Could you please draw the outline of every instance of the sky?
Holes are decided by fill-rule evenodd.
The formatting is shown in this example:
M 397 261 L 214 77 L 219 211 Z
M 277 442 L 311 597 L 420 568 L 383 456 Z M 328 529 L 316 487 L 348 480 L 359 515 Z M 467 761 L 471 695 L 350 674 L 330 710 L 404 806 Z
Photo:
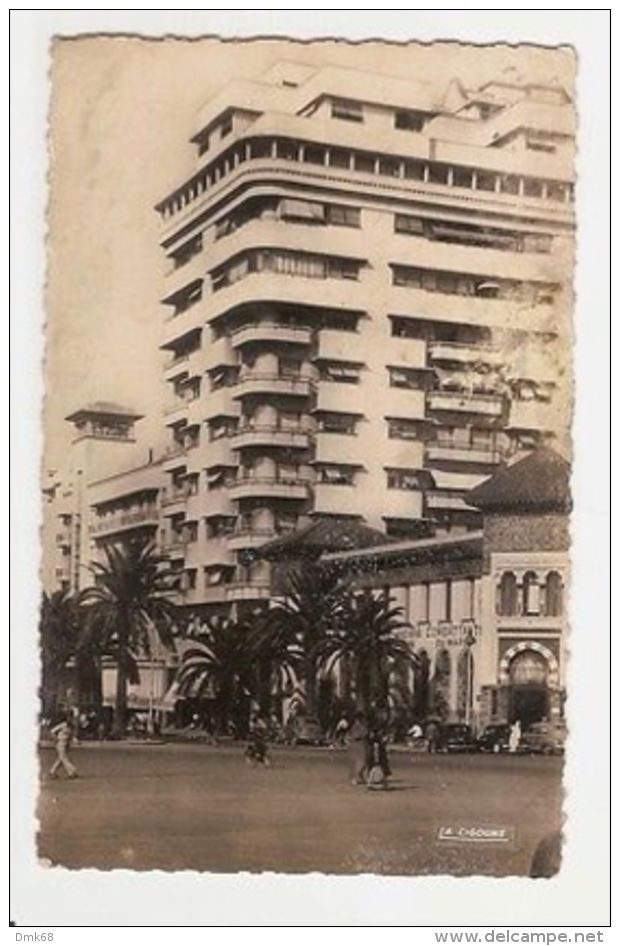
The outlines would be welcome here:
M 161 224 L 153 206 L 194 170 L 195 148 L 189 143 L 200 108 L 234 78 L 255 78 L 281 59 L 319 66 L 336 65 L 431 81 L 443 89 L 454 76 L 472 87 L 503 75 L 541 81 L 556 80 L 571 89 L 575 59 L 567 49 L 496 46 L 482 48 L 453 43 L 408 45 L 328 41 L 296 43 L 285 40 L 147 40 L 135 37 L 94 36 L 55 40 L 52 52 L 52 90 L 49 133 L 48 277 L 46 295 L 46 340 L 45 469 L 62 469 L 71 431 L 64 417 L 78 407 L 98 399 L 119 402 L 145 415 L 137 429 L 136 462 L 144 459 L 150 446 L 157 447 L 161 436 L 158 417 L 163 394 L 159 345 L 163 312 L 160 302 L 165 259 L 157 243 Z

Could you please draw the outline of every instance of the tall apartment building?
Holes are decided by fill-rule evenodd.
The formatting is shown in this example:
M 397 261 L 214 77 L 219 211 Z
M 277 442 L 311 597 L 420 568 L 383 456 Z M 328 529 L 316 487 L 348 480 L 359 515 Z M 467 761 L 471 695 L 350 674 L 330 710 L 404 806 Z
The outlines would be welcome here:
M 219 608 L 269 597 L 269 566 L 247 553 L 312 516 L 354 517 L 401 539 L 468 530 L 480 526 L 480 513 L 466 503 L 465 495 L 509 456 L 542 443 L 566 428 L 564 346 L 569 324 L 573 213 L 572 160 L 575 116 L 567 93 L 560 87 L 491 82 L 472 92 L 455 81 L 446 88 L 335 68 L 317 69 L 284 63 L 256 82 L 237 81 L 204 107 L 192 138 L 196 170 L 157 205 L 166 264 L 162 345 L 169 402 L 164 421 L 171 435 L 165 460 L 164 542 L 183 579 L 183 601 L 193 607 Z

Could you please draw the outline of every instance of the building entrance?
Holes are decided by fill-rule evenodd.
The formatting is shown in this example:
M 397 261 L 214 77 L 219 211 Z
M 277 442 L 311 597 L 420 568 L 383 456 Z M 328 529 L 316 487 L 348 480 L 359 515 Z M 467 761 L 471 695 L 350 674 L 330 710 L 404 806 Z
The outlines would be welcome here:
M 509 680 L 508 719 L 510 723 L 519 720 L 524 728 L 549 716 L 549 691 L 548 682 L 549 666 L 544 656 L 535 650 L 525 650 L 512 657 L 509 668 Z
M 524 729 L 533 723 L 549 717 L 549 701 L 547 688 L 538 686 L 511 686 L 509 693 L 509 723 L 519 720 Z

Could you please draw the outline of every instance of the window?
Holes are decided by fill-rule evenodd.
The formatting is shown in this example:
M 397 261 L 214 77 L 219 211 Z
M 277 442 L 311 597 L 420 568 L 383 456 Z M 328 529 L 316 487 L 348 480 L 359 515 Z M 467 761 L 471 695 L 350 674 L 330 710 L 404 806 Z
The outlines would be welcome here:
M 547 199 L 562 202 L 566 201 L 566 188 L 564 184 L 553 182 L 547 182 Z
M 504 572 L 502 575 L 499 588 L 498 613 L 501 616 L 515 616 L 518 612 L 518 595 L 517 582 L 515 574 L 511 572 Z
M 194 256 L 201 252 L 203 245 L 203 237 L 201 233 L 194 237 L 185 243 L 171 254 L 175 270 L 188 262 Z
M 392 279 L 393 285 L 410 288 L 422 288 L 422 274 L 420 270 L 402 266 L 392 266 Z
M 354 485 L 355 477 L 355 468 L 350 466 L 328 465 L 317 467 L 317 479 L 318 483 L 333 485 Z
M 500 192 L 518 196 L 520 179 L 514 175 L 502 175 L 500 178 Z
M 295 142 L 288 140 L 279 140 L 276 144 L 276 157 L 282 159 L 286 160 L 299 161 L 299 150 L 298 146 Z
M 437 164 L 430 164 L 429 169 L 428 182 L 435 184 L 446 185 L 448 182 L 448 169 L 446 166 Z
M 397 129 L 417 132 L 421 132 L 425 126 L 426 117 L 424 113 L 406 110 L 400 110 L 395 112 L 394 119 L 394 125 Z
M 544 594 L 545 606 L 544 610 L 546 615 L 551 616 L 558 616 L 562 614 L 563 606 L 563 593 L 562 580 L 560 574 L 556 572 L 550 572 L 547 576 L 545 584 Z
M 423 337 L 423 328 L 416 320 L 396 317 L 390 317 L 391 325 L 391 335 L 394 337 L 418 339 Z
M 477 178 L 476 189 L 484 191 L 495 191 L 496 176 L 493 174 L 482 171 L 478 171 Z
M 175 296 L 172 300 L 174 307 L 174 316 L 179 315 L 187 310 L 201 299 L 202 295 L 202 283 L 200 282 L 187 287 Z
M 326 413 L 319 416 L 318 421 L 318 428 L 320 432 L 335 433 L 346 435 L 355 435 L 358 419 L 357 415 L 351 415 L 343 413 Z
M 321 203 L 286 198 L 280 201 L 278 208 L 278 215 L 281 219 L 307 222 L 314 223 L 323 223 L 325 220 L 325 209 Z
M 253 159 L 259 159 L 271 157 L 271 141 L 268 139 L 254 139 L 250 144 L 250 157 Z
M 417 161 L 404 161 L 404 175 L 406 179 L 423 180 L 425 175 L 425 166 L 423 162 Z
M 359 123 L 364 121 L 362 105 L 358 102 L 351 101 L 337 100 L 332 103 L 331 110 L 331 116 L 336 119 L 357 122 Z
M 471 189 L 473 186 L 473 173 L 471 169 L 455 167 L 453 170 L 452 182 L 453 186 Z
M 396 233 L 399 233 L 424 236 L 425 231 L 425 223 L 422 218 L 400 214 L 396 214 L 394 220 L 394 229 Z
M 415 369 L 391 367 L 388 367 L 389 383 L 390 387 L 412 390 L 419 390 L 421 387 L 418 373 Z
M 540 613 L 540 589 L 537 577 L 534 572 L 528 572 L 524 575 L 523 582 L 523 613 L 526 615 L 536 615 Z
M 330 381 L 342 383 L 357 384 L 360 380 L 360 365 L 341 362 L 331 362 L 333 363 L 322 362 L 319 366 L 319 379 L 325 381 Z
M 333 148 L 329 150 L 328 161 L 330 166 L 343 169 L 349 169 L 351 164 L 351 153 L 343 149 Z
M 303 159 L 306 163 L 310 163 L 324 165 L 326 153 L 324 148 L 310 145 L 306 145 L 303 149 Z
M 386 176 L 399 177 L 400 175 L 401 162 L 396 159 L 388 157 L 379 158 L 379 173 Z
M 418 424 L 413 420 L 398 418 L 388 418 L 388 436 L 390 439 L 409 440 L 418 440 Z
M 334 278 L 352 280 L 357 280 L 359 277 L 360 264 L 356 261 L 342 258 L 328 258 L 326 262 L 326 274 L 328 278 Z
M 373 174 L 375 173 L 376 160 L 373 156 L 360 153 L 354 154 L 354 168 L 356 171 Z
M 341 205 L 335 205 L 329 204 L 325 206 L 325 218 L 327 223 L 331 225 L 336 225 L 354 227 L 360 227 L 360 212 L 359 208 L 352 207 Z
M 524 196 L 538 198 L 542 197 L 543 193 L 542 182 L 532 178 L 524 178 L 523 190 Z
M 387 489 L 410 490 L 417 490 L 421 488 L 421 480 L 419 471 L 410 469 L 387 469 Z

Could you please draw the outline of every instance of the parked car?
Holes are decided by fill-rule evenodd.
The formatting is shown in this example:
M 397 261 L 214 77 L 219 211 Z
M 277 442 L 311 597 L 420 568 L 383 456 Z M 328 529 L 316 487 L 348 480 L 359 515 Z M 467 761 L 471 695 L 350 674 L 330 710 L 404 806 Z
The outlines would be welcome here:
M 561 754 L 564 750 L 567 732 L 565 723 L 559 720 L 551 722 L 545 721 L 532 724 L 522 735 L 520 749 L 524 752 L 543 754 Z
M 498 753 L 507 751 L 509 746 L 510 728 L 510 724 L 489 724 L 483 730 L 477 738 L 476 743 L 478 751 Z
M 472 752 L 476 750 L 476 742 L 471 727 L 465 724 L 446 724 L 441 729 L 439 736 L 439 750 L 445 752 Z

